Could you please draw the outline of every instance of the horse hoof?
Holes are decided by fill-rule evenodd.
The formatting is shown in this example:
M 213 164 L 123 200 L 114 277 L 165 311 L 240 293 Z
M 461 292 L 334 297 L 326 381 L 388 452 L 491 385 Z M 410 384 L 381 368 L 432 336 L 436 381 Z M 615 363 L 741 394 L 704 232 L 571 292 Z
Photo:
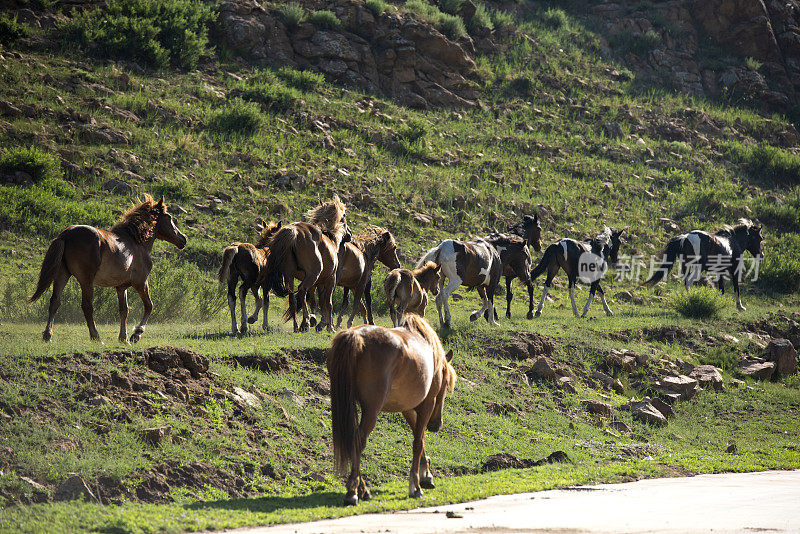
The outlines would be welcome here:
M 141 335 L 137 333 L 135 333 L 130 336 L 130 341 L 133 343 L 138 343 L 141 337 Z
M 425 489 L 435 489 L 435 485 L 432 478 L 430 477 L 427 477 L 420 479 L 420 486 Z
M 250 324 L 254 324 L 257 320 L 257 317 L 255 316 L 248 318 L 247 322 Z
M 533 319 L 534 315 L 534 313 L 529 311 L 526 316 L 527 319 L 529 320 Z
M 42 336 L 43 341 L 46 342 L 50 342 L 52 338 L 52 334 L 48 332 L 44 332 Z
M 344 500 L 344 505 L 347 506 L 354 506 L 358 504 L 358 497 L 355 493 L 351 494 L 349 493 L 345 495 Z
M 361 500 L 365 501 L 369 501 L 371 498 L 371 493 L 368 491 L 370 490 L 366 490 L 360 495 Z
M 540 317 L 541 315 L 541 311 L 536 311 L 534 315 L 536 317 Z
M 609 315 L 609 317 L 614 315 L 612 311 L 608 311 L 606 314 L 608 317 Z
M 309 323 L 311 327 L 317 326 L 318 320 L 315 315 L 310 315 L 309 319 Z
M 507 319 L 511 319 L 511 313 L 507 311 L 505 315 Z M 496 316 L 495 318 L 497 318 Z
M 470 321 L 472 322 L 476 321 L 479 317 L 480 314 L 476 313 L 474 313 L 470 315 Z M 449 324 L 448 327 L 449 329 Z
M 242 324 L 241 328 L 240 329 L 240 334 L 246 334 L 248 330 L 246 324 Z
M 422 497 L 424 493 L 423 493 L 422 489 L 418 488 L 412 492 L 409 492 L 409 497 L 412 498 L 420 498 Z
M 130 344 L 127 338 L 123 336 L 118 338 L 119 343 L 126 345 L 128 345 Z

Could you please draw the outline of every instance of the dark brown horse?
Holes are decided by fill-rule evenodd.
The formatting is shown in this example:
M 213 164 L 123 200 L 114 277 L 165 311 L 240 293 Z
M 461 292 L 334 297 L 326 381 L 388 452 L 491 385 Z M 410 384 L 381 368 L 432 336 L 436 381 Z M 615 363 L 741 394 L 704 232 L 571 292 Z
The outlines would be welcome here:
M 332 201 L 321 204 L 307 213 L 308 222 L 296 222 L 282 227 L 268 242 L 269 251 L 265 273 L 266 284 L 277 295 L 282 297 L 290 295 L 290 311 L 303 307 L 303 321 L 298 329 L 295 314 L 291 313 L 295 331 L 306 331 L 309 326 L 309 314 L 306 296 L 318 286 L 323 320 L 317 326 L 318 331 L 326 327 L 332 332 L 332 296 L 336 281 L 339 247 L 345 235 L 349 235 L 344 205 L 337 195 Z M 302 281 L 295 294 L 294 290 L 294 278 Z
M 254 324 L 263 305 L 263 329 L 268 330 L 269 289 L 265 283 L 265 278 L 264 274 L 268 249 L 267 244 L 272 235 L 280 229 L 282 222 L 261 226 L 259 240 L 256 245 L 248 243 L 234 243 L 224 249 L 222 264 L 218 273 L 220 283 L 228 282 L 228 301 L 231 317 L 232 334 L 247 333 L 247 323 Z M 236 285 L 239 279 L 243 280 L 239 289 L 241 305 L 241 329 L 237 324 L 235 311 L 236 301 Z M 252 291 L 256 304 L 255 312 L 248 318 L 246 311 L 246 296 L 248 291 Z M 262 288 L 263 298 L 259 295 L 258 288 Z
M 441 428 L 443 407 L 446 394 L 453 390 L 457 376 L 451 365 L 452 351 L 445 354 L 438 336 L 425 319 L 409 313 L 399 328 L 389 329 L 377 326 L 363 325 L 338 333 L 333 340 L 327 356 L 327 366 L 331 384 L 332 429 L 335 467 L 342 473 L 351 465 L 344 502 L 348 505 L 356 505 L 359 498 L 366 500 L 371 496 L 360 474 L 360 460 L 368 437 L 375 426 L 379 412 L 401 412 L 414 434 L 412 463 L 409 475 L 409 497 L 417 498 L 423 496 L 422 487 L 434 488 L 429 459 L 425 454 L 424 443 L 425 429 L 436 432 Z M 361 407 L 361 418 L 359 423 L 357 405 Z
M 155 239 L 165 240 L 181 249 L 187 244 L 187 237 L 178 230 L 162 198 L 157 204 L 149 195 L 145 195 L 144 201 L 124 213 L 119 222 L 108 231 L 84 225 L 74 225 L 67 228 L 51 242 L 42 264 L 37 287 L 29 302 L 37 300 L 52 284 L 53 290 L 50 302 L 48 322 L 42 336 L 45 341 L 50 341 L 55 314 L 60 304 L 61 295 L 70 277 L 75 276 L 82 290 L 82 308 L 92 340 L 100 340 L 93 316 L 93 286 L 115 287 L 118 295 L 120 319 L 119 341 L 127 343 L 127 329 L 126 322 L 128 311 L 127 288 L 133 287 L 141 297 L 144 308 L 144 315 L 129 339 L 136 343 L 145 331 L 146 324 L 153 308 L 147 279 L 152 267 L 151 252 Z
M 353 237 L 352 241 L 340 248 L 337 278 L 337 285 L 344 288 L 343 300 L 336 325 L 339 329 L 344 311 L 348 303 L 349 291 L 353 291 L 353 308 L 347 323 L 347 328 L 351 326 L 357 310 L 361 310 L 365 323 L 374 324 L 371 302 L 371 278 L 375 263 L 379 261 L 389 269 L 395 269 L 400 267 L 395 239 L 389 230 L 375 226 L 369 226 L 365 232 Z M 363 295 L 366 301 L 366 308 L 361 301 Z
M 433 262 L 429 262 L 420 268 L 413 271 L 406 269 L 393 269 L 384 280 L 384 288 L 393 325 L 398 326 L 404 314 L 411 313 L 424 317 L 428 301 L 427 292 L 431 292 L 435 297 L 438 293 L 441 266 Z

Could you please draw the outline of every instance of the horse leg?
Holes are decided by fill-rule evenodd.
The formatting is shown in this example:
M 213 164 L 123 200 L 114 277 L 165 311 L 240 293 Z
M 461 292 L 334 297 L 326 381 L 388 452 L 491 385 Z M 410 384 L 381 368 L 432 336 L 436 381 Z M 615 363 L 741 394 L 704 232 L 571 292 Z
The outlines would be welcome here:
M 570 277 L 568 284 L 569 288 L 569 292 L 570 296 L 572 309 L 574 317 L 579 317 L 578 310 L 575 301 L 575 286 L 576 280 L 574 277 Z
M 430 457 L 426 455 L 423 442 L 420 467 L 418 472 L 420 487 L 424 489 L 434 489 L 435 485 L 433 481 L 433 475 L 430 469 L 431 463 Z M 413 410 L 409 410 L 402 413 L 413 433 L 416 427 L 417 413 Z
M 506 316 L 507 320 L 511 318 L 511 304 L 513 297 L 512 289 L 512 285 L 513 277 L 509 276 L 505 276 L 506 288 L 506 297 L 507 303 Z
M 253 284 L 251 288 L 251 291 L 254 297 L 256 305 L 254 312 L 246 321 L 250 324 L 255 324 L 256 321 L 263 305 L 263 300 L 259 293 L 259 288 L 257 285 Z
M 127 324 L 126 324 L 128 313 L 128 309 L 127 288 L 121 287 L 117 287 L 116 289 L 118 297 L 119 312 L 120 318 L 120 329 L 118 338 L 121 343 L 126 344 L 128 343 L 127 334 Z
M 89 331 L 91 340 L 100 341 L 100 337 L 96 327 L 93 315 L 93 280 L 85 280 L 80 281 L 82 296 L 81 306 Z
M 328 332 L 333 332 L 333 294 L 335 287 L 335 278 L 331 277 L 326 281 L 323 284 L 318 295 L 323 321 L 317 324 L 316 331 L 320 331 L 326 327 Z
M 353 304 L 352 311 L 348 320 L 347 328 L 351 327 L 357 311 L 361 311 L 364 318 L 364 322 L 367 323 L 366 310 L 362 302 L 367 280 L 363 280 L 358 283 L 353 292 Z
M 426 428 L 434 407 L 434 402 L 423 402 L 416 410 L 416 417 L 415 426 L 413 430 L 414 437 L 412 453 L 412 463 L 409 475 L 409 497 L 414 498 L 419 498 L 423 496 L 423 492 L 420 483 L 420 474 L 421 462 L 424 450 L 424 437 Z
M 526 317 L 528 320 L 533 319 L 534 315 L 533 295 L 534 291 L 534 287 L 529 275 L 529 273 L 526 278 L 521 278 L 526 285 L 529 298 L 529 308 Z
M 494 325 L 499 325 L 497 319 L 497 315 L 496 310 L 494 304 L 494 293 L 496 286 L 490 287 L 486 290 L 487 294 L 487 303 L 489 311 L 489 316 L 492 318 L 490 322 Z
M 63 291 L 70 277 L 71 276 L 67 270 L 62 267 L 58 272 L 53 283 L 52 293 L 49 305 L 48 321 L 42 336 L 45 342 L 49 342 L 52 337 L 52 332 L 55 316 L 60 304 Z
M 241 322 L 240 333 L 246 333 L 248 329 L 248 316 L 246 310 L 246 296 L 249 290 L 252 286 L 254 281 L 247 277 L 242 282 L 239 288 L 239 294 L 241 310 Z
M 237 277 L 230 277 L 228 283 L 228 304 L 230 312 L 231 318 L 231 330 L 232 334 L 237 334 L 239 333 L 235 310 L 236 306 L 236 289 Z
M 437 298 L 437 305 L 438 303 L 438 298 L 441 297 L 442 308 L 444 309 L 444 319 L 443 326 L 450 328 L 451 324 L 451 314 L 449 306 L 449 296 L 461 285 L 462 279 L 456 275 L 450 278 L 448 284 L 442 289 L 441 289 Z M 440 310 L 440 323 L 441 321 L 441 312 Z
M 135 328 L 133 333 L 129 340 L 135 343 L 139 341 L 145 330 L 147 322 L 153 310 L 153 305 L 149 293 L 149 285 L 146 279 L 142 286 L 134 288 L 138 293 L 143 303 L 144 311 L 141 321 Z
M 343 287 L 343 297 L 342 304 L 339 311 L 337 318 L 336 328 L 339 329 L 342 321 L 345 309 L 347 306 L 349 301 L 349 297 L 350 289 L 347 287 Z M 349 321 L 348 328 L 352 322 L 352 316 Z M 355 307 L 355 301 L 354 303 L 354 309 Z
M 548 272 L 544 286 L 542 296 L 535 313 L 535 317 L 539 317 L 541 314 L 545 300 L 549 291 L 552 286 L 552 282 L 558 270 L 558 266 L 554 269 L 549 268 Z
M 367 317 L 366 322 L 371 325 L 375 325 L 372 310 L 371 279 L 371 275 L 368 279 L 365 289 L 364 298 L 366 305 L 366 311 Z
M 481 300 L 481 308 L 477 310 L 472 312 L 470 316 L 470 321 L 474 321 L 481 317 L 481 316 L 485 314 L 486 321 L 489 322 L 490 320 L 490 316 L 487 309 L 489 309 L 485 286 L 477 286 L 477 292 Z M 493 316 L 491 319 L 494 320 Z
M 736 305 L 738 310 L 742 311 L 746 311 L 746 307 L 742 304 L 740 296 L 740 289 L 738 280 L 736 275 L 731 275 L 731 281 L 736 298 Z
M 359 498 L 363 500 L 369 500 L 371 495 L 364 482 L 360 472 L 360 463 L 362 454 L 368 437 L 377 422 L 378 410 L 373 407 L 366 407 L 362 404 L 362 413 L 358 431 L 359 433 L 359 446 L 355 456 L 351 462 L 351 470 L 347 485 L 347 493 L 344 500 L 346 505 L 353 505 L 357 504 Z
M 262 286 L 263 313 L 262 323 L 262 327 L 264 331 L 269 331 L 268 321 L 269 299 L 269 288 L 267 283 L 265 281 Z
M 595 296 L 596 290 L 599 283 L 596 281 L 591 284 L 590 288 L 590 292 L 586 303 L 582 312 L 581 317 L 582 318 L 586 317 L 590 308 L 590 306 Z
M 605 298 L 604 291 L 598 281 L 597 289 L 600 295 L 602 305 L 607 316 L 613 316 L 613 312 L 612 311 L 608 305 L 606 300 Z

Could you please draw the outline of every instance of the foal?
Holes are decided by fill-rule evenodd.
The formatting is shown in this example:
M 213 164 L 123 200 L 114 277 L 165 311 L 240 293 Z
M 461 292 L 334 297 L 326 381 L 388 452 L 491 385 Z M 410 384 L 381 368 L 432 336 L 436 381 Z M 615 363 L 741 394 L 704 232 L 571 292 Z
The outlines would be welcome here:
M 580 317 L 586 317 L 596 292 L 600 293 L 601 301 L 607 315 L 611 316 L 613 313 L 606 302 L 600 281 L 607 268 L 607 260 L 616 263 L 618 259 L 618 253 L 621 242 L 620 237 L 624 230 L 614 230 L 607 227 L 594 238 L 585 242 L 581 242 L 566 238 L 552 244 L 546 249 L 540 263 L 531 271 L 531 281 L 547 270 L 547 275 L 542 296 L 535 314 L 538 318 L 541 314 L 542 309 L 553 279 L 560 269 L 564 270 L 567 276 L 573 315 L 579 317 L 574 294 L 575 284 L 579 277 L 585 282 L 590 284 L 590 294 Z M 596 269 L 596 275 L 590 272 L 587 277 L 580 271 L 582 267 L 593 265 Z
M 697 230 L 672 238 L 664 251 L 665 260 L 649 279 L 644 282 L 645 285 L 653 285 L 665 277 L 678 257 L 682 260 L 681 271 L 687 288 L 699 279 L 701 272 L 712 269 L 718 277 L 717 282 L 719 290 L 724 293 L 724 277 L 730 278 L 736 297 L 736 305 L 739 310 L 745 310 L 740 298 L 739 284 L 744 252 L 749 251 L 755 258 L 762 255 L 761 245 L 763 238 L 761 232 L 762 226 L 743 218 L 734 226 L 724 226 L 713 234 Z
M 384 288 L 393 324 L 396 328 L 404 314 L 411 313 L 424 317 L 428 301 L 427 292 L 430 291 L 435 297 L 438 293 L 438 287 L 441 267 L 433 262 L 428 262 L 422 267 L 413 271 L 406 269 L 393 269 L 384 280 Z
M 256 245 L 248 243 L 234 243 L 224 249 L 222 264 L 218 273 L 220 283 L 228 282 L 228 301 L 231 317 L 232 334 L 247 333 L 247 323 L 254 324 L 263 305 L 264 309 L 263 320 L 263 329 L 268 330 L 269 289 L 265 282 L 264 273 L 268 251 L 267 242 L 281 228 L 282 222 L 277 222 L 261 227 L 259 240 Z M 243 280 L 239 289 L 241 305 L 241 328 L 238 327 L 235 313 L 236 299 L 236 285 L 239 279 Z M 253 314 L 248 318 L 246 311 L 246 293 L 251 290 L 256 302 L 256 308 Z M 263 301 L 257 290 L 262 286 Z

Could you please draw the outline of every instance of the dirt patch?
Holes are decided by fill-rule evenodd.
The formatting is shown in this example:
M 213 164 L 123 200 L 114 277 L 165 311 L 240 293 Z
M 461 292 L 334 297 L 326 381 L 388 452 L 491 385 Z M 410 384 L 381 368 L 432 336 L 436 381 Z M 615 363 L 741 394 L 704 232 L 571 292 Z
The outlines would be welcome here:
M 569 462 L 571 461 L 566 453 L 562 451 L 555 451 L 545 458 L 539 460 L 525 459 L 520 459 L 509 453 L 501 453 L 489 456 L 480 469 L 481 473 L 501 470 L 504 469 L 512 469 L 527 468 L 554 463 Z
M 284 350 L 283 354 L 287 357 L 290 362 L 293 360 L 302 360 L 314 363 L 319 365 L 323 365 L 326 363 L 327 355 L 327 348 L 307 348 L 303 349 L 290 349 Z
M 551 356 L 555 349 L 555 345 L 554 341 L 546 336 L 537 333 L 529 332 L 524 332 L 517 335 L 510 344 L 500 348 L 498 355 L 501 357 L 520 361 L 529 358 L 537 358 L 541 356 Z
M 233 359 L 237 364 L 247 368 L 267 373 L 271 373 L 284 372 L 290 369 L 289 361 L 286 355 L 281 353 L 281 354 L 266 356 L 267 355 L 250 354 L 238 356 L 234 356 Z
M 193 490 L 199 490 L 207 487 L 211 487 L 225 491 L 231 498 L 239 498 L 249 495 L 245 490 L 245 482 L 243 478 L 204 462 L 193 462 L 183 465 L 172 463 L 164 464 L 142 474 L 137 477 L 141 480 L 135 487 L 133 491 L 136 500 L 148 503 L 166 503 L 174 501 L 170 493 L 175 489 L 182 488 Z M 190 497 L 201 500 L 200 496 L 192 493 Z

